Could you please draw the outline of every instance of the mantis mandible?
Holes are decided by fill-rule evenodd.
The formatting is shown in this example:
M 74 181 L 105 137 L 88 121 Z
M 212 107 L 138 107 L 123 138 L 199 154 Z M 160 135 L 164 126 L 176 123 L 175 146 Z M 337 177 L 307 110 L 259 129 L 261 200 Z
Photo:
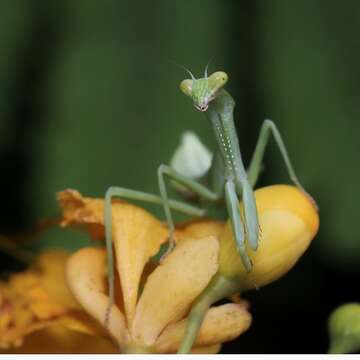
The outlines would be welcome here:
M 113 197 L 141 200 L 163 206 L 169 231 L 169 245 L 167 253 L 171 251 L 175 245 L 174 234 L 175 228 L 171 211 L 177 211 L 192 216 L 200 217 L 205 215 L 211 206 L 225 199 L 225 201 L 239 255 L 246 270 L 251 272 L 252 266 L 251 260 L 246 251 L 247 242 L 252 250 L 256 251 L 259 240 L 259 227 L 257 211 L 253 190 L 256 183 L 261 169 L 264 151 L 272 134 L 279 149 L 291 179 L 298 188 L 303 189 L 295 173 L 280 133 L 274 123 L 270 120 L 265 120 L 261 128 L 259 137 L 248 170 L 244 167 L 233 117 L 235 102 L 231 96 L 224 88 L 229 76 L 224 71 L 218 71 L 208 76 L 206 67 L 203 78 L 196 79 L 190 71 L 191 79 L 186 79 L 181 82 L 180 87 L 181 91 L 192 100 L 194 106 L 198 111 L 206 113 L 213 131 L 216 140 L 217 146 L 208 175 L 212 186 L 208 188 L 199 181 L 185 175 L 166 165 L 162 164 L 158 167 L 157 175 L 160 195 L 151 194 L 119 187 L 110 187 L 107 191 L 105 197 L 105 229 L 108 265 L 108 284 L 110 301 L 109 310 L 114 301 L 114 277 L 113 262 L 111 202 Z M 173 180 L 169 184 L 177 183 L 205 202 L 205 206 L 201 207 L 197 204 L 190 204 L 184 201 L 169 199 L 165 179 Z M 241 199 L 244 204 L 244 216 L 240 214 L 239 203 Z M 107 325 L 109 314 L 108 310 L 105 321 Z

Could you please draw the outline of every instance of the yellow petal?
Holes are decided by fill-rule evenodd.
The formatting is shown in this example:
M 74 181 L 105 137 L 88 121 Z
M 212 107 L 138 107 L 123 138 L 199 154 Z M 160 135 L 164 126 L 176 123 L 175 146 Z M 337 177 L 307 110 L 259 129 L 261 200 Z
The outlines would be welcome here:
M 235 242 L 233 238 L 231 226 L 229 221 L 220 237 L 220 247 L 219 270 L 221 274 L 230 277 L 237 277 L 240 281 L 242 290 L 263 286 L 279 278 L 292 268 L 307 248 L 318 231 L 319 221 L 318 213 L 309 197 L 295 187 L 284 185 L 275 185 L 256 190 L 255 195 L 261 232 L 258 250 L 254 252 L 247 248 L 253 263 L 253 270 L 248 273 L 244 268 L 237 251 Z
M 147 346 L 151 346 L 161 332 L 168 324 L 181 318 L 188 310 L 194 300 L 206 286 L 217 270 L 218 246 L 218 240 L 213 236 L 200 239 L 186 239 L 178 243 L 172 253 L 168 255 L 164 261 L 149 277 L 146 283 L 137 307 L 133 327 L 133 336 L 134 340 Z
M 67 277 L 69 285 L 75 297 L 88 313 L 94 317 L 100 324 L 104 324 L 106 312 L 109 302 L 109 297 L 105 294 L 106 288 L 106 255 L 105 250 L 94 248 L 83 248 L 70 257 L 67 264 Z M 129 338 L 125 325 L 125 318 L 116 305 L 113 305 L 110 312 L 108 330 L 112 338 L 121 346 L 125 346 Z
M 128 324 L 131 324 L 134 315 L 138 293 L 139 285 L 142 273 L 146 264 L 150 258 L 157 253 L 161 245 L 167 241 L 168 233 L 168 229 L 148 212 L 141 208 L 132 205 L 123 201 L 113 201 L 112 207 L 113 240 L 116 253 L 116 263 L 121 282 L 122 292 L 124 295 L 125 314 Z M 104 200 L 83 197 L 80 193 L 74 190 L 67 190 L 58 194 L 58 198 L 63 211 L 63 219 L 61 224 L 64 226 L 75 224 L 85 225 L 93 237 L 99 238 L 104 237 Z
M 248 329 L 251 323 L 251 316 L 244 306 L 232 303 L 210 308 L 205 316 L 204 320 L 194 343 L 194 347 L 208 346 L 229 341 L 237 337 Z M 155 346 L 160 352 L 173 352 L 177 350 L 180 344 L 186 329 L 187 318 L 183 320 L 168 326 L 156 341 Z

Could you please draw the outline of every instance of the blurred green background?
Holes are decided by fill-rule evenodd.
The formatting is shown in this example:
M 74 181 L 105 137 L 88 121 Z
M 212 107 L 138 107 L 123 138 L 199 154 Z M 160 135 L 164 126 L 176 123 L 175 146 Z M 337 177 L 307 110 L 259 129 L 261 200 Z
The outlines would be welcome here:
M 117 185 L 157 193 L 156 167 L 161 163 L 168 163 L 183 131 L 193 129 L 210 148 L 214 143 L 210 127 L 203 115 L 196 112 L 178 89 L 178 84 L 187 75 L 176 63 L 189 67 L 197 76 L 202 74 L 207 63 L 211 58 L 210 71 L 224 70 L 230 74 L 229 88 L 237 103 L 235 116 L 242 150 L 246 164 L 252 153 L 262 121 L 271 117 L 280 129 L 299 177 L 320 206 L 321 230 L 310 250 L 291 273 L 280 282 L 249 295 L 255 320 L 252 329 L 238 340 L 224 347 L 223 352 L 325 352 L 327 344 L 325 321 L 330 311 L 342 302 L 360 300 L 359 280 L 360 234 L 358 205 L 360 201 L 359 137 L 360 129 L 360 40 L 359 36 L 360 2 L 352 0 L 341 3 L 337 1 L 217 1 L 213 0 L 132 2 L 119 0 L 79 1 L 12 0 L 1 2 L 0 111 L 1 206 L 0 229 L 3 234 L 12 234 L 28 230 L 36 220 L 58 215 L 55 192 L 72 187 L 86 195 L 102 197 L 108 186 Z M 260 184 L 289 182 L 277 148 L 271 143 Z M 63 245 L 75 248 L 88 241 L 77 233 L 53 230 L 38 242 L 38 247 Z M 3 270 L 11 269 L 11 260 L 3 255 Z M 161 217 L 161 208 L 148 207 Z

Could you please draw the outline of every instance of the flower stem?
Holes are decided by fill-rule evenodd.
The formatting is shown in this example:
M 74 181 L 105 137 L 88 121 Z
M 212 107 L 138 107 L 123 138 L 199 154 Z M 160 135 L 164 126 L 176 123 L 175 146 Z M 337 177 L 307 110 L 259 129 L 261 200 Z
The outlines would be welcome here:
M 184 337 L 178 351 L 178 354 L 184 354 L 189 353 L 198 333 L 208 308 L 214 303 L 219 300 L 231 295 L 240 290 L 239 282 L 235 280 L 217 273 L 212 279 L 204 291 L 199 296 L 195 302 L 190 312 Z

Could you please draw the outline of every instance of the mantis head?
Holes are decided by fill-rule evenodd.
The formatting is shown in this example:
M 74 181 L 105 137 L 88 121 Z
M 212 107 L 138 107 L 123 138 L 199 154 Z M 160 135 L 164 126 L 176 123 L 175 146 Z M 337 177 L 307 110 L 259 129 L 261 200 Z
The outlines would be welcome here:
M 215 99 L 219 91 L 223 88 L 226 83 L 228 79 L 228 75 L 222 71 L 218 71 L 209 76 L 207 74 L 207 68 L 205 71 L 204 78 L 196 79 L 190 71 L 191 79 L 187 79 L 183 80 L 180 84 L 180 90 L 186 95 L 191 98 L 196 109 L 200 111 L 205 112 L 208 108 L 210 102 Z

